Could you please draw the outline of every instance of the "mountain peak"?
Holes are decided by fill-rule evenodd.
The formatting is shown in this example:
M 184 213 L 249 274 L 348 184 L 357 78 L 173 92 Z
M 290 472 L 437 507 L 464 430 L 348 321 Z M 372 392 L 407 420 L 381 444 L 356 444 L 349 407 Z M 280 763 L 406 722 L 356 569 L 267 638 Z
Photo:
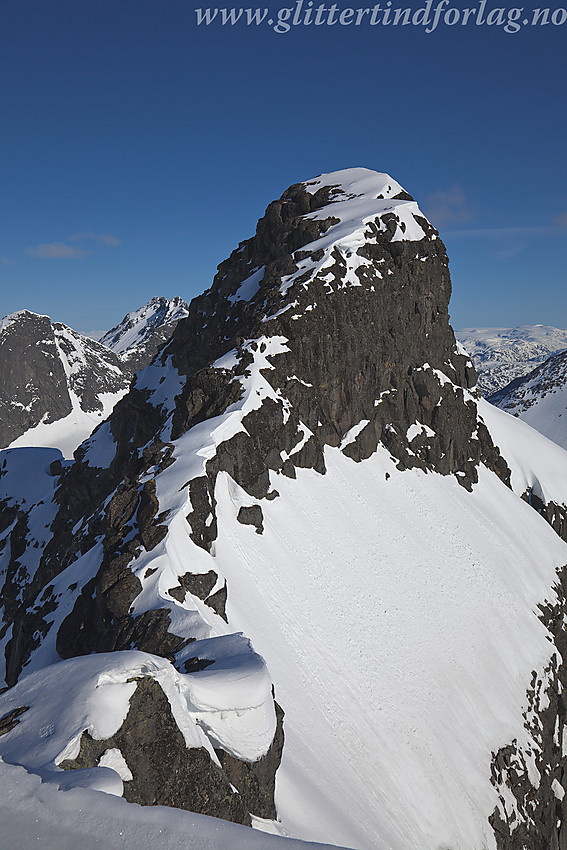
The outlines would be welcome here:
M 349 198 L 357 197 L 370 200 L 381 199 L 393 199 L 403 195 L 405 200 L 413 200 L 405 191 L 400 184 L 387 174 L 362 167 L 354 167 L 323 174 L 302 183 L 313 194 L 321 188 L 331 188 L 334 196 L 343 196 Z
M 135 389 L 171 416 L 163 438 L 177 438 L 204 416 L 223 413 L 229 400 L 239 403 L 241 421 L 268 396 L 284 406 L 285 435 L 272 434 L 287 453 L 308 434 L 294 460 L 323 470 L 323 445 L 343 445 L 350 456 L 367 457 L 381 441 L 403 464 L 423 465 L 447 472 L 459 472 L 459 480 L 469 486 L 475 477 L 474 466 L 483 450 L 472 436 L 476 426 L 464 400 L 477 379 L 467 356 L 458 351 L 448 320 L 450 281 L 445 247 L 415 201 L 389 175 L 362 169 L 346 169 L 293 185 L 267 207 L 252 237 L 242 243 L 219 267 L 211 288 L 191 302 L 187 321 L 180 325 L 155 362 L 136 378 Z M 443 410 L 454 421 L 450 429 L 439 428 Z M 419 447 L 411 428 L 417 420 L 424 437 Z M 241 485 L 261 493 L 263 484 L 249 480 Z M 129 422 L 115 426 L 130 439 Z M 179 395 L 166 397 L 163 387 L 175 387 Z M 293 408 L 294 436 L 289 420 Z M 253 425 L 241 426 L 253 435 Z M 453 427 L 458 419 L 463 429 Z
M 226 340 L 230 349 L 237 337 L 251 337 L 258 333 L 264 323 L 288 311 L 294 315 L 315 309 L 324 297 L 343 288 L 372 289 L 377 279 L 394 274 L 393 266 L 402 258 L 425 263 L 428 252 L 439 255 L 447 266 L 445 251 L 436 231 L 422 214 L 417 204 L 400 185 L 386 174 L 356 168 L 325 174 L 291 186 L 276 200 L 269 204 L 252 237 L 242 242 L 219 267 L 211 288 L 192 302 L 190 313 L 194 315 L 193 331 L 197 336 L 190 348 L 201 350 L 205 362 L 217 340 Z M 450 285 L 447 273 L 442 286 Z
M 26 522 L 16 521 L 22 499 L 8 502 L 14 524 L 4 555 L 7 573 L 5 626 L 0 646 L 8 691 L 0 696 L 0 716 L 13 727 L 0 739 L 3 758 L 54 775 L 57 768 L 88 771 L 88 783 L 111 777 L 120 794 L 120 773 L 109 765 L 109 752 L 121 753 L 125 797 L 141 804 L 163 802 L 247 823 L 280 815 L 285 830 L 342 841 L 352 847 L 495 847 L 493 822 L 509 848 L 507 828 L 533 847 L 531 827 L 546 818 L 545 836 L 555 836 L 561 748 L 556 722 L 567 676 L 548 661 L 563 650 L 564 635 L 550 644 L 547 621 L 561 630 L 565 609 L 551 590 L 567 557 L 564 543 L 525 500 L 546 496 L 531 462 L 557 469 L 564 492 L 565 457 L 537 451 L 516 455 L 518 423 L 490 406 L 479 416 L 475 371 L 449 325 L 450 276 L 444 244 L 417 206 L 388 176 L 351 169 L 293 185 L 267 207 L 253 234 L 221 264 L 211 288 L 195 300 L 151 364 L 136 375 L 127 394 L 65 466 L 50 465 L 41 486 L 57 492 L 47 505 L 31 504 Z M 104 731 L 90 721 L 107 686 L 121 686 L 124 709 Z M 46 693 L 55 718 L 68 695 L 71 708 L 54 735 L 34 746 L 45 725 Z M 8 452 L 0 482 L 20 481 L 23 461 Z M 151 323 L 159 298 L 135 313 L 126 333 Z M 501 426 L 496 448 L 489 429 L 491 413 L 510 421 Z M 283 747 L 286 794 L 273 790 Z M 60 692 L 60 681 L 80 682 L 77 692 Z M 535 745 L 541 729 L 556 745 Z M 165 716 L 161 730 L 145 720 Z M 539 705 L 552 707 L 539 723 Z M 548 680 L 556 691 L 545 699 Z
M 49 316 L 39 314 L 25 308 L 8 314 L 0 320 L 0 333 L 1 333 L 12 325 L 25 320 L 35 320 L 37 319 L 51 321 Z
M 170 337 L 179 321 L 188 315 L 188 307 L 185 301 L 179 296 L 169 299 L 163 296 L 154 296 L 143 306 L 125 315 L 121 322 L 112 328 L 101 337 L 100 342 L 121 357 L 128 369 L 135 372 L 149 364 L 159 349 Z
M 21 446 L 34 445 L 59 447 L 68 457 L 110 411 L 114 403 L 126 392 L 130 378 L 125 374 L 119 358 L 101 344 L 85 337 L 63 324 L 51 321 L 49 317 L 24 309 L 8 315 L 0 323 L 0 355 L 3 365 L 0 381 L 0 446 Z

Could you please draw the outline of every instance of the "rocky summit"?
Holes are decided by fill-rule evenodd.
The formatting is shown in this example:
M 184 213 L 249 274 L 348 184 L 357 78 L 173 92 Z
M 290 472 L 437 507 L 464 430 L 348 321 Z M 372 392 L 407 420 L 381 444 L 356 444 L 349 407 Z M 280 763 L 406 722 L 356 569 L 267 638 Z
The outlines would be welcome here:
M 82 785 L 146 805 L 172 806 L 302 838 L 356 848 L 499 850 L 566 847 L 563 826 L 563 691 L 567 681 L 562 652 L 567 554 L 567 454 L 479 397 L 476 372 L 449 325 L 450 274 L 444 245 L 411 196 L 387 174 L 350 168 L 293 185 L 268 206 L 254 233 L 221 264 L 210 289 L 193 300 L 169 340 L 69 462 L 49 448 L 9 449 L 0 454 L 0 539 L 3 615 L 0 637 L 6 690 L 0 696 L 0 756 L 61 789 Z
M 149 364 L 163 345 L 170 337 L 179 321 L 187 316 L 188 310 L 186 302 L 179 297 L 168 299 L 164 297 L 154 297 L 146 304 L 140 308 L 127 314 L 120 323 L 109 330 L 100 338 L 100 342 L 118 355 L 126 368 L 133 374 Z

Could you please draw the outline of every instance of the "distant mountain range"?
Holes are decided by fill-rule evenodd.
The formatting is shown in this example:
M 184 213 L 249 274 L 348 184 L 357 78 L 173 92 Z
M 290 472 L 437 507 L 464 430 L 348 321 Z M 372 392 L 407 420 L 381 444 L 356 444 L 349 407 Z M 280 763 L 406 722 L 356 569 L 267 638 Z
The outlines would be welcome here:
M 488 398 L 490 402 L 511 414 L 520 418 L 567 450 L 567 352 L 561 352 L 550 357 L 526 375 L 517 378 Z
M 567 448 L 567 331 L 552 326 L 535 325 L 512 328 L 478 328 L 456 331 L 456 336 L 472 358 L 479 376 L 478 387 L 484 396 L 493 404 L 526 422 L 562 447 Z
M 456 336 L 471 357 L 479 375 L 478 387 L 484 396 L 488 397 L 508 384 L 513 380 L 530 372 L 551 355 L 567 349 L 567 331 L 552 326 L 535 325 L 510 328 L 469 328 L 455 331 Z
M 134 373 L 148 365 L 159 349 L 170 337 L 179 321 L 188 314 L 187 304 L 181 299 L 154 298 L 141 308 L 126 315 L 120 324 L 108 331 L 100 341 L 95 341 L 48 317 L 23 309 L 0 320 L 0 447 L 42 446 L 58 448 L 69 458 L 77 447 L 110 412 L 118 400 L 126 393 Z

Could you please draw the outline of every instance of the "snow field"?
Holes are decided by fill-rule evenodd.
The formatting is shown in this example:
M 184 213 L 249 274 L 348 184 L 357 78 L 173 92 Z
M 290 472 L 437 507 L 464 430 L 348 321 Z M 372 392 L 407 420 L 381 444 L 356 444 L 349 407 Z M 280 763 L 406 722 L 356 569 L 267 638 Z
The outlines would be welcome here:
M 266 659 L 276 687 L 276 697 L 286 712 L 284 758 L 278 775 L 276 801 L 284 827 L 310 840 L 335 840 L 363 850 L 383 845 L 394 850 L 495 847 L 488 819 L 498 801 L 489 780 L 491 753 L 516 738 L 522 743 L 526 736 L 521 715 L 531 671 L 545 666 L 552 650 L 535 606 L 549 594 L 556 568 L 567 562 L 567 547 L 535 512 L 484 469 L 472 495 L 450 478 L 415 471 L 398 473 L 384 450 L 358 465 L 335 450 L 326 451 L 327 475 L 299 469 L 297 482 L 275 475 L 273 483 L 281 497 L 263 506 L 265 531 L 262 536 L 236 522 L 235 483 L 221 475 L 217 487 L 219 534 L 214 561 L 228 578 L 230 625 L 244 629 Z M 539 552 L 533 554 L 533 538 L 541 540 Z

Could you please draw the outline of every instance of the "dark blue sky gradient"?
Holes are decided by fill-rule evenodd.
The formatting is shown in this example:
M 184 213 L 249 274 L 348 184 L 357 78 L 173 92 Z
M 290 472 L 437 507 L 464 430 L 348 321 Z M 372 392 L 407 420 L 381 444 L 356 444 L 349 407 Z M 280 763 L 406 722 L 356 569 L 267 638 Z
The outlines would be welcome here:
M 416 198 L 443 235 L 450 253 L 453 282 L 452 319 L 455 327 L 539 322 L 567 327 L 565 256 L 567 233 L 566 127 L 567 26 L 525 27 L 515 35 L 494 27 L 444 27 L 429 35 L 420 27 L 298 27 L 279 35 L 267 27 L 196 27 L 194 5 L 178 0 L 4 0 L 0 5 L 0 189 L 2 226 L 0 230 L 0 315 L 26 306 L 85 331 L 106 328 L 154 295 L 191 297 L 209 286 L 217 264 L 243 239 L 251 235 L 266 205 L 290 184 L 330 170 L 359 165 L 390 173 Z M 89 254 L 80 257 L 37 257 L 37 246 L 59 242 Z M 68 237 L 84 233 L 113 234 L 121 245 Z M 451 4 L 460 8 L 475 5 L 465 0 Z

